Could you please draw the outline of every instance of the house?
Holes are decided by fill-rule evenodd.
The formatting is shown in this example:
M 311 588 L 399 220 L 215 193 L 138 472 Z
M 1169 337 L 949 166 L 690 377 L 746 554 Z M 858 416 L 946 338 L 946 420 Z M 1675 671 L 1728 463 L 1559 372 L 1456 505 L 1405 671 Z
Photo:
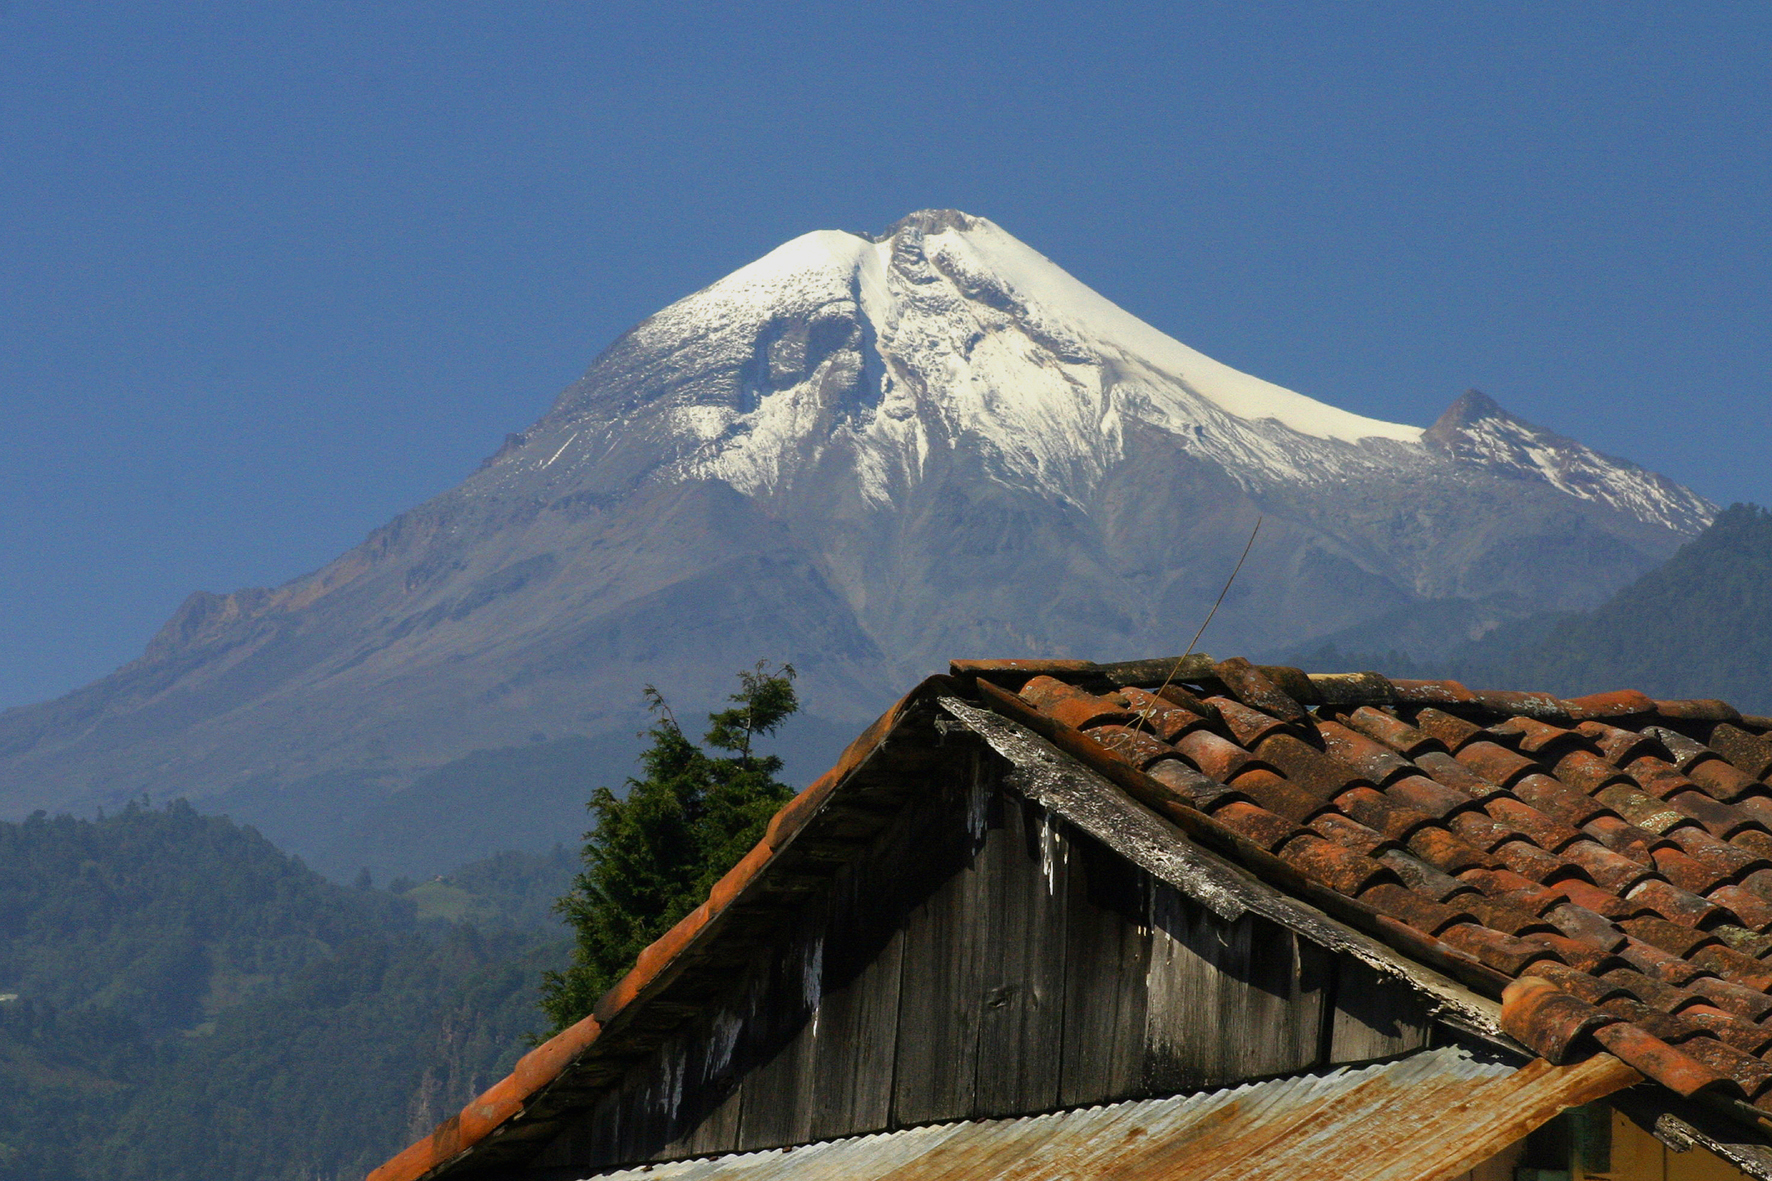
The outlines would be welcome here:
M 1658 701 L 1632 691 L 1573 699 L 1361 674 L 1324 675 L 1194 656 L 1141 662 L 961 661 L 915 688 L 774 818 L 763 841 L 578 1024 L 525 1056 L 510 1076 L 372 1174 L 370 1180 L 833 1177 L 1428 1178 L 1650 1181 L 1772 1176 L 1772 724 L 1714 701 Z

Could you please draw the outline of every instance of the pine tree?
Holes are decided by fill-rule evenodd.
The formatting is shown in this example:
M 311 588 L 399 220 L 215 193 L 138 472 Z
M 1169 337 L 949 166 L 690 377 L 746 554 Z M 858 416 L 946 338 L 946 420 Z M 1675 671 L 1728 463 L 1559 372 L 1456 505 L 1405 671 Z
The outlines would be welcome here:
M 641 776 L 628 779 L 625 798 L 599 787 L 588 804 L 595 822 L 583 845 L 583 868 L 570 891 L 554 905 L 575 931 L 576 943 L 569 968 L 544 976 L 541 1005 L 556 1032 L 580 1020 L 648 945 L 702 902 L 712 885 L 756 844 L 773 814 L 793 793 L 778 780 L 782 759 L 753 753 L 754 741 L 772 733 L 798 709 L 791 664 L 774 673 L 762 663 L 739 674 L 740 690 L 729 697 L 733 707 L 712 714 L 701 745 L 688 739 L 659 691 L 648 685 L 644 692 L 655 721 L 648 732 L 652 744 L 640 755 Z

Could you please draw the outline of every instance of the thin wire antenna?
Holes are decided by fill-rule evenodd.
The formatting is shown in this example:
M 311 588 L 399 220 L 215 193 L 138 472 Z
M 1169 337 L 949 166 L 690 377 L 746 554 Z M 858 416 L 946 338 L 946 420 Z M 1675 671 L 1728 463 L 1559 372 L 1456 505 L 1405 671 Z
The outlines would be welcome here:
M 1263 515 L 1258 514 L 1257 520 L 1242 552 L 1230 575 L 1204 620 L 1191 638 L 1187 648 L 1177 661 L 1154 696 L 1160 697 L 1163 691 L 1169 687 L 1198 642 L 1230 590 L 1251 551 L 1264 519 Z M 1148 721 L 1149 712 L 1155 708 L 1154 701 L 1141 716 L 1141 721 Z

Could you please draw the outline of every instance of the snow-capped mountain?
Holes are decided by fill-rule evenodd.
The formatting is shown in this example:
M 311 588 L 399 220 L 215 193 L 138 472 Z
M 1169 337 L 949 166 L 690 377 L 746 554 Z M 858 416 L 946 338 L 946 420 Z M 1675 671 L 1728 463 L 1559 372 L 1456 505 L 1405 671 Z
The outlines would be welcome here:
M 60 701 L 0 715 L 0 800 L 7 811 L 96 804 L 149 792 L 214 797 L 326 862 L 396 864 L 376 848 L 376 826 L 441 824 L 436 769 L 477 750 L 621 737 L 578 749 L 605 783 L 619 782 L 641 684 L 654 683 L 691 709 L 724 692 L 734 671 L 763 658 L 794 662 L 811 715 L 802 745 L 844 732 L 953 655 L 1077 654 L 1105 660 L 1181 648 L 1261 515 L 1260 543 L 1209 636 L 1210 649 L 1260 652 L 1447 600 L 1502 614 L 1589 604 L 1663 558 L 1711 519 L 1714 506 L 1663 478 L 1516 419 L 1471 393 L 1428 430 L 1359 417 L 1215 362 L 1126 313 L 990 222 L 953 211 L 923 211 L 876 237 L 829 231 L 805 235 L 640 323 L 609 347 L 538 423 L 509 441 L 461 486 L 398 518 L 323 570 L 274 590 L 194 596 L 135 664 Z M 476 800 L 475 832 L 489 843 L 573 837 L 585 782 L 530 799 Z

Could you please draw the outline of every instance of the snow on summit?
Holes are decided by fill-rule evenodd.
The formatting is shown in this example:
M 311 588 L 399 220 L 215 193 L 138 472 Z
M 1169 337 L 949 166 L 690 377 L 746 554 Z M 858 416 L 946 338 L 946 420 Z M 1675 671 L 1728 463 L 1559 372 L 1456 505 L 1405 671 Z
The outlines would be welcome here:
M 1421 428 L 1355 415 L 1217 362 L 1126 312 L 990 221 L 948 209 L 909 215 L 878 237 L 827 230 L 804 234 L 647 319 L 609 350 L 530 435 L 541 446 L 523 457 L 563 483 L 586 471 L 633 468 L 665 478 L 721 480 L 748 496 L 774 495 L 818 474 L 824 488 L 845 482 L 871 504 L 890 505 L 923 480 L 932 457 L 964 453 L 997 482 L 1080 503 L 1124 457 L 1128 431 L 1146 432 L 1220 467 L 1245 488 L 1363 482 L 1375 472 L 1444 465 L 1449 458 Z M 1555 462 L 1508 469 L 1552 484 L 1562 492 L 1685 531 L 1709 513 L 1704 501 L 1635 467 L 1597 457 L 1569 480 Z M 635 459 L 636 437 L 656 450 Z

